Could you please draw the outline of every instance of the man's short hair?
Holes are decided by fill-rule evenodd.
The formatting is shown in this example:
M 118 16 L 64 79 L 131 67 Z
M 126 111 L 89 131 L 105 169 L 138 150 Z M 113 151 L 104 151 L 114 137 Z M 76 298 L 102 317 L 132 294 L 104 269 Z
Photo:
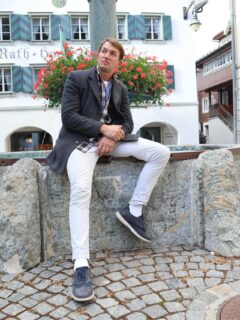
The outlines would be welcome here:
M 122 60 L 125 54 L 124 48 L 123 47 L 121 43 L 115 39 L 113 38 L 105 38 L 101 43 L 99 47 L 98 53 L 99 52 L 100 52 L 102 48 L 103 45 L 107 42 L 111 43 L 112 46 L 116 48 L 119 52 L 119 59 Z

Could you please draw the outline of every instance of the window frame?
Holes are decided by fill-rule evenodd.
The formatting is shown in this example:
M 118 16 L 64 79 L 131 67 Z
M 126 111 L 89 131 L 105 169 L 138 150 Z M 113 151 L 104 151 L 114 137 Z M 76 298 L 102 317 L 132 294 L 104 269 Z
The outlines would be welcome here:
M 202 100 L 202 114 L 210 113 L 209 112 L 210 104 L 209 97 L 203 97 Z
M 128 14 L 126 13 L 117 13 L 116 20 L 116 26 L 117 36 L 117 40 L 121 41 L 125 41 L 129 40 L 128 35 Z M 119 19 L 122 18 L 124 18 L 124 31 L 125 37 L 121 39 L 119 37 L 119 33 L 118 29 L 119 25 L 118 20 Z
M 4 80 L 3 76 L 4 78 L 3 70 L 5 69 L 9 69 L 10 71 L 10 82 L 11 80 L 10 86 L 11 86 L 9 91 L 5 91 L 5 89 L 1 91 L 0 89 L 0 95 L 12 94 L 13 92 L 13 82 L 12 69 L 12 65 L 6 65 L 0 64 L 0 78 L 3 80 L 4 88 L 6 84 L 5 85 Z
M 70 16 L 70 21 L 71 37 L 71 41 L 82 41 L 80 42 L 86 41 L 90 41 L 90 23 L 89 14 L 85 13 L 71 13 Z M 72 20 L 73 18 L 78 19 L 78 27 L 81 28 L 82 26 L 82 24 L 79 24 L 81 18 L 83 18 L 87 19 L 87 33 L 88 37 L 86 39 L 82 39 L 81 37 L 81 33 L 83 32 L 77 32 L 80 38 L 78 39 L 74 39 L 73 35 L 74 35 L 73 29 L 73 25 Z
M 11 21 L 10 14 L 8 13 L 4 13 L 4 12 L 0 14 L 0 42 L 4 42 L 11 41 Z M 5 33 L 6 33 L 7 32 L 2 32 L 4 31 L 3 30 L 2 26 L 3 28 L 2 19 L 4 18 L 8 18 L 9 22 L 9 32 L 8 31 L 9 35 L 9 39 L 3 39 L 3 33 Z
M 163 20 L 163 13 L 153 14 L 155 13 L 142 13 L 143 17 L 144 15 L 145 23 L 145 41 L 151 41 L 155 42 L 160 41 L 164 41 L 164 37 Z M 154 39 L 153 34 L 153 26 L 152 19 L 154 19 L 155 18 L 159 18 L 159 37 L 158 39 Z M 147 38 L 146 35 L 147 35 L 146 28 L 146 19 L 151 19 L 151 38 Z
M 45 13 L 33 14 L 29 13 L 30 17 L 31 25 L 31 38 L 32 42 L 50 42 L 51 40 L 51 14 L 47 13 L 46 15 Z M 48 25 L 49 31 L 47 32 L 49 36 L 48 39 L 41 39 L 43 38 L 43 34 L 45 33 L 47 33 L 40 30 L 40 39 L 34 39 L 34 32 L 33 27 L 34 27 L 33 23 L 33 19 L 40 19 L 40 21 L 42 21 L 42 19 L 44 19 L 48 18 Z M 42 22 L 40 22 L 39 28 L 40 27 L 42 26 Z

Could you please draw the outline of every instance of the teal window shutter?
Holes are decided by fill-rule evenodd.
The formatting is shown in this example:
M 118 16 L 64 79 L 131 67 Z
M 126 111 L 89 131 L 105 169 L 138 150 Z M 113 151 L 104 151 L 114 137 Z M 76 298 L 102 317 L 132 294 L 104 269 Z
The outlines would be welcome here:
M 140 15 L 129 15 L 128 18 L 128 38 L 131 39 L 145 39 L 145 21 L 144 16 Z
M 70 16 L 68 15 L 60 15 L 60 23 L 66 40 L 70 40 L 71 38 L 71 29 Z
M 20 40 L 20 15 L 14 14 L 12 14 L 11 17 L 11 39 L 14 40 Z
M 58 15 L 51 15 L 51 39 L 54 40 L 59 40 L 60 38 L 59 30 L 60 18 Z
M 20 40 L 26 41 L 30 41 L 31 39 L 31 20 L 29 16 L 27 15 L 20 15 Z
M 32 93 L 33 91 L 33 79 L 32 68 L 30 67 L 23 67 L 22 70 L 23 77 L 22 86 L 22 91 L 26 93 Z
M 173 74 L 172 75 L 170 78 L 173 80 L 172 84 L 170 84 L 168 85 L 168 89 L 172 88 L 170 89 L 175 89 L 175 81 L 174 70 L 174 66 L 172 65 L 167 65 L 167 71 L 169 71 Z
M 128 37 L 130 40 L 135 39 L 136 35 L 135 37 L 135 16 L 133 15 L 128 15 Z
M 172 31 L 171 20 L 171 16 L 164 15 L 163 18 L 163 30 L 164 40 L 172 40 Z
M 19 66 L 13 66 L 12 69 L 12 75 L 13 91 L 16 92 L 21 92 L 22 90 L 22 68 Z

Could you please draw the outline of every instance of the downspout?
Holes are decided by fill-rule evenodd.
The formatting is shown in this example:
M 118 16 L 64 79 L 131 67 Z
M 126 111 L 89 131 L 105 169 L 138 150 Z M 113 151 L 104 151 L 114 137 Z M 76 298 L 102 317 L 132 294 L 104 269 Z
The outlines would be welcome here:
M 231 0 L 231 32 L 232 38 L 231 42 L 232 60 L 232 75 L 233 105 L 233 143 L 235 143 L 236 144 L 240 142 L 238 138 L 238 132 L 240 128 L 238 128 L 239 114 L 238 106 L 237 93 L 237 70 L 236 49 L 236 43 L 235 39 L 236 33 L 236 14 L 235 16 L 236 9 L 235 4 L 235 0 Z

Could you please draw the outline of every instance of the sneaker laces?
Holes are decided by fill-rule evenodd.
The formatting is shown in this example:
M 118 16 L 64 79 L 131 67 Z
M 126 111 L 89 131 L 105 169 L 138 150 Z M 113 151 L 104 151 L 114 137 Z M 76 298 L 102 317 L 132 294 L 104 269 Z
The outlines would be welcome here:
M 77 268 L 76 271 L 76 279 L 79 281 L 85 281 L 89 280 L 87 276 L 88 276 L 88 267 L 79 267 L 81 268 Z

